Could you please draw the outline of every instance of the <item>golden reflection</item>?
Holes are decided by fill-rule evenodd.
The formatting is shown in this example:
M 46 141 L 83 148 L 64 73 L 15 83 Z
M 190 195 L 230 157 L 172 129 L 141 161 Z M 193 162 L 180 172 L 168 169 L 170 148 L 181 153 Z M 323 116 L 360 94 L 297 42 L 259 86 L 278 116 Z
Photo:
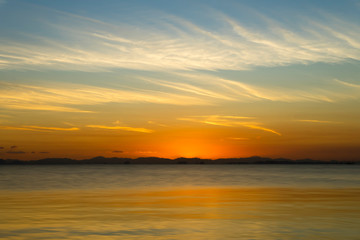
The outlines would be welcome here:
M 112 239 L 116 236 L 122 239 L 185 239 L 207 239 L 223 237 L 252 237 L 256 239 L 294 239 L 296 231 L 292 231 L 282 236 L 268 237 L 267 233 L 274 233 L 276 228 L 286 228 L 305 229 L 317 225 L 323 228 L 336 227 L 344 222 L 351 223 L 341 227 L 355 232 L 357 228 L 356 222 L 360 213 L 360 207 L 358 203 L 360 196 L 360 189 L 304 189 L 282 188 L 235 188 L 217 187 L 207 188 L 183 187 L 181 188 L 137 189 L 62 191 L 15 192 L 11 191 L 1 191 L 0 200 L 1 216 L 2 220 L 0 226 L 2 236 L 15 236 L 9 239 L 47 238 L 62 239 Z M 330 239 L 336 239 L 340 236 L 325 235 Z M 324 219 L 319 224 L 318 219 Z

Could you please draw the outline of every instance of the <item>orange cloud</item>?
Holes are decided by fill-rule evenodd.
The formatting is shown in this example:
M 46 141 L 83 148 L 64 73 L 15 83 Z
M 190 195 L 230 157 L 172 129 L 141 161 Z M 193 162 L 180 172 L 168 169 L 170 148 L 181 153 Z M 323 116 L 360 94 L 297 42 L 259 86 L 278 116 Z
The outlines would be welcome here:
M 150 133 L 154 132 L 154 130 L 143 128 L 139 128 L 124 126 L 113 126 L 95 125 L 86 125 L 86 127 L 93 128 L 105 129 L 112 130 L 120 130 L 136 132 L 146 133 Z
M 251 122 L 247 121 L 250 119 L 254 119 L 253 117 L 235 116 L 210 115 L 208 116 L 199 116 L 183 118 L 178 118 L 178 120 L 188 121 L 206 124 L 213 125 L 229 127 L 241 126 L 264 131 L 272 133 L 280 136 L 282 135 L 278 132 L 272 129 L 261 126 L 262 124 L 258 122 L 251 121 Z
M 25 128 L 38 129 L 43 130 L 58 131 L 76 131 L 80 129 L 76 127 L 68 128 L 64 128 L 54 127 L 50 127 L 34 126 L 24 126 Z
M 22 126 L 18 127 L 10 126 L 0 126 L 0 129 L 11 130 L 17 130 L 34 131 L 70 131 L 76 131 L 80 129 L 75 127 L 70 128 L 66 128 L 52 127 L 34 126 Z
M 272 129 L 266 128 L 258 125 L 248 124 L 244 124 L 243 126 L 254 129 L 257 129 L 265 131 L 276 134 L 277 135 L 281 136 L 282 135 L 278 132 Z
M 340 122 L 331 121 L 319 120 L 296 120 L 302 122 L 317 123 L 322 123 L 335 124 L 339 124 Z

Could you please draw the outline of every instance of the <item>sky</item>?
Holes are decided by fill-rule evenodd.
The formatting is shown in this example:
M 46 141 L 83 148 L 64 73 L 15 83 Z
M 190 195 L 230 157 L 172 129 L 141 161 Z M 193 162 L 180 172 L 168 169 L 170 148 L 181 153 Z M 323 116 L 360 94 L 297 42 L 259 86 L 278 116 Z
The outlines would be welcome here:
M 51 1 L 43 0 L 0 0 L 0 158 L 37 159 L 52 157 L 65 157 L 80 159 L 98 156 L 113 157 L 144 157 L 151 156 L 172 158 L 187 157 L 215 158 L 261 156 L 297 159 L 306 158 L 325 160 L 359 160 L 360 153 L 360 0 L 331 1 L 323 0 L 286 1 L 244 0 L 198 0 L 194 1 L 136 0 L 128 1 L 106 0 Z

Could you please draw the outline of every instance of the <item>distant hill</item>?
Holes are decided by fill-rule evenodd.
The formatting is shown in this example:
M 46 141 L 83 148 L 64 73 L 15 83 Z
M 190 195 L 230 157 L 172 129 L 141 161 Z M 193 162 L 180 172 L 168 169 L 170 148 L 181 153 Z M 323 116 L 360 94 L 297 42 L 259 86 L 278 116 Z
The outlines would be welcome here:
M 304 159 L 294 160 L 283 158 L 277 158 L 275 159 L 256 156 L 245 158 L 223 158 L 212 160 L 213 159 L 190 158 L 179 158 L 173 159 L 153 157 L 144 157 L 132 159 L 133 158 L 108 158 L 99 156 L 91 159 L 76 160 L 68 158 L 48 158 L 37 160 L 25 161 L 14 159 L 0 159 L 0 165 L 45 165 L 68 164 L 138 164 L 206 164 L 210 165 L 221 164 L 360 164 L 360 161 L 343 161 L 333 160 L 325 161 L 308 159 Z

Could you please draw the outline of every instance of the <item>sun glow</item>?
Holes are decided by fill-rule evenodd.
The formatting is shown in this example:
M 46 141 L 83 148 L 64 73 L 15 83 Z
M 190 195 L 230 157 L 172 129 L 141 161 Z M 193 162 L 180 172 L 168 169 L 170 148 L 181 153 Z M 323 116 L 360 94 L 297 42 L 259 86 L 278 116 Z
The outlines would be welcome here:
M 216 142 L 212 139 L 187 138 L 183 139 L 179 139 L 172 142 L 168 145 L 168 151 L 176 157 L 182 157 L 191 158 L 195 157 L 204 158 L 211 158 L 211 159 L 220 157 L 228 154 L 228 149 L 224 149 L 226 148 L 220 144 L 219 145 L 220 141 Z

